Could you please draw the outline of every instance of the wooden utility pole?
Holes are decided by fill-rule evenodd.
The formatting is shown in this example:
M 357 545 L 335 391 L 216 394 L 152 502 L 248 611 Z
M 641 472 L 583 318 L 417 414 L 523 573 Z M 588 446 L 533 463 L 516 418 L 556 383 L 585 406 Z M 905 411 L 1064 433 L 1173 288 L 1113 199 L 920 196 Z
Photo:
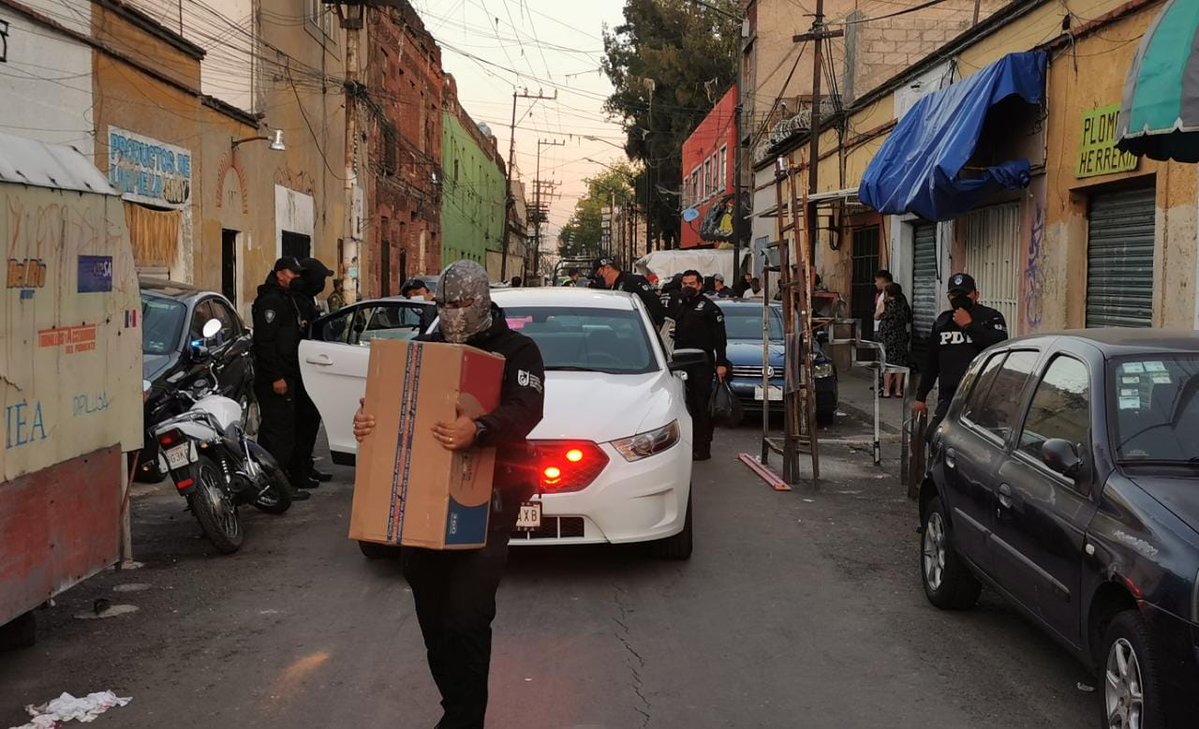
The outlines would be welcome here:
M 518 99 L 547 100 L 553 100 L 557 98 L 557 91 L 551 96 L 544 95 L 540 90 L 535 94 L 529 94 L 527 90 L 521 92 L 513 91 L 512 113 L 510 127 L 510 147 L 505 182 L 504 229 L 505 233 L 501 242 L 502 254 L 500 279 L 507 282 L 508 254 L 509 250 L 507 233 L 509 220 L 515 201 L 512 195 L 511 187 L 515 148 L 516 109 Z M 539 251 L 535 254 L 534 261 L 538 259 Z
M 345 0 L 336 4 L 340 25 L 345 35 L 345 64 L 344 73 L 345 119 L 344 151 L 345 167 L 344 192 L 344 231 L 342 244 L 341 275 L 346 303 L 355 303 L 358 294 L 354 273 L 359 264 L 358 238 L 359 234 L 355 195 L 357 188 L 356 164 L 357 130 L 356 100 L 359 92 L 358 63 L 359 36 L 364 24 L 366 3 L 362 0 Z

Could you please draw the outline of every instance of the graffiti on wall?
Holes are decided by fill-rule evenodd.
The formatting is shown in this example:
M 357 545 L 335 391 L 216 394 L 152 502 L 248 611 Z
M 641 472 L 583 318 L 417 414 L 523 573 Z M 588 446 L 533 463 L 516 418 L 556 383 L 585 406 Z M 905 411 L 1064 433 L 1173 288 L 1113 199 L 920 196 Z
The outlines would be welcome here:
M 36 441 L 46 440 L 47 436 L 43 412 L 42 403 L 36 400 L 31 403 L 23 399 L 6 407 L 6 449 L 10 449 L 20 447 Z
M 84 250 L 109 243 L 114 236 L 119 237 L 119 230 L 111 229 L 112 221 L 98 218 L 96 212 L 89 208 L 76 208 L 66 204 L 28 205 L 18 196 L 14 195 L 8 198 L 8 226 L 4 233 L 7 255 L 5 282 L 8 289 L 21 290 L 21 300 L 33 298 L 34 292 L 47 286 L 47 257 L 51 252 L 69 249 Z M 81 290 L 111 291 L 111 257 L 81 256 L 79 260 Z
M 109 127 L 109 181 L 126 199 L 176 209 L 186 207 L 190 201 L 192 156 L 189 150 L 114 127 Z
M 1042 322 L 1042 279 L 1040 266 L 1045 239 L 1045 217 L 1044 210 L 1039 204 L 1035 209 L 1031 230 L 1028 253 L 1025 269 L 1025 291 L 1023 313 L 1024 332 L 1038 331 Z

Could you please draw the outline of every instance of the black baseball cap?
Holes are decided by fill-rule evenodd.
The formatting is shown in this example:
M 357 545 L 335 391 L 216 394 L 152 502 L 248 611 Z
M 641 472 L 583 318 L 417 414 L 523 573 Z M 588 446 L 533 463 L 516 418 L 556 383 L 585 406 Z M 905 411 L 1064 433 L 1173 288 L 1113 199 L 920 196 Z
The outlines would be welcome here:
M 299 262 L 306 272 L 313 272 L 320 276 L 326 277 L 335 275 L 335 271 L 331 270 L 321 261 L 315 258 L 306 258 Z
M 282 256 L 275 262 L 273 270 L 277 272 L 284 270 L 288 270 L 294 273 L 298 274 L 302 273 L 305 269 L 298 259 L 293 256 Z
M 977 291 L 975 280 L 969 274 L 963 273 L 955 273 L 949 278 L 948 293 L 963 293 L 968 294 Z
M 620 269 L 616 259 L 611 257 L 600 257 L 595 260 L 592 265 L 592 271 L 594 275 L 601 267 L 610 266 L 616 269 Z

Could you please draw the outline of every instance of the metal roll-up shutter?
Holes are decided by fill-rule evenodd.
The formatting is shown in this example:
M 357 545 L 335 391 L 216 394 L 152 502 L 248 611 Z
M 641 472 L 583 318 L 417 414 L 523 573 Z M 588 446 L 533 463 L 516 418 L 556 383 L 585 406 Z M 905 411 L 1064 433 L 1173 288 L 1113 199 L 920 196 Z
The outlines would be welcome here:
M 1020 205 L 1014 203 L 995 206 L 969 213 L 966 217 L 967 231 L 965 271 L 973 276 L 978 287 L 981 303 L 997 310 L 1003 314 L 1010 335 L 1015 336 L 1019 329 L 1018 305 L 1021 281 L 1018 251 L 1020 239 Z
M 1090 198 L 1087 267 L 1086 327 L 1152 327 L 1152 297 L 1154 282 L 1155 222 L 1156 193 L 1154 188 L 1094 195 Z
M 936 236 L 937 227 L 935 223 L 921 223 L 913 226 L 913 274 L 911 294 L 911 303 L 913 311 L 912 350 L 917 363 L 922 362 L 925 355 L 926 341 L 938 314 L 940 306 L 938 293 L 938 262 Z

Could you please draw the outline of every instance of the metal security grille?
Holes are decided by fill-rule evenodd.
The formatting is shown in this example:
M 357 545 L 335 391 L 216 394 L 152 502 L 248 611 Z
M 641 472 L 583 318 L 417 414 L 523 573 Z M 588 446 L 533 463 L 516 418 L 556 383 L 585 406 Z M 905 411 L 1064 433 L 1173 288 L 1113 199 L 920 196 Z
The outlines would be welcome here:
M 1086 327 L 1152 327 L 1152 297 L 1154 280 L 1155 228 L 1155 188 L 1095 195 L 1090 198 L 1087 269 Z
M 936 223 L 921 223 L 913 226 L 913 274 L 911 296 L 911 303 L 913 311 L 912 351 L 917 364 L 921 364 L 926 353 L 926 341 L 941 307 L 942 298 L 939 284 L 936 233 Z
M 854 318 L 861 320 L 861 331 L 864 338 L 873 338 L 875 297 L 876 291 L 874 276 L 879 267 L 879 251 L 880 233 L 878 225 L 854 230 L 852 236 L 852 246 L 851 312 Z
M 1020 237 L 1020 207 L 1016 203 L 991 207 L 971 213 L 967 216 L 966 269 L 975 279 L 981 295 L 981 303 L 1000 311 L 1006 319 L 1009 335 L 1017 334 L 1019 319 L 1017 315 L 1020 286 L 1020 279 L 1017 254 Z

